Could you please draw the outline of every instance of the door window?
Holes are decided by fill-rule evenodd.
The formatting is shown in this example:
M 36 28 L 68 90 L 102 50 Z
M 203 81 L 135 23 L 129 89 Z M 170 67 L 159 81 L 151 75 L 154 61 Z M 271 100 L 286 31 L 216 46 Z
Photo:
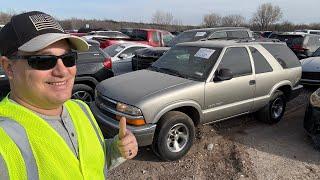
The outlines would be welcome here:
M 237 47 L 233 48 L 228 48 L 225 52 L 223 57 L 219 65 L 219 69 L 225 68 L 231 70 L 232 74 L 233 72 L 233 77 L 238 77 L 252 74 L 252 69 L 250 59 L 247 51 L 246 48 L 242 47 Z

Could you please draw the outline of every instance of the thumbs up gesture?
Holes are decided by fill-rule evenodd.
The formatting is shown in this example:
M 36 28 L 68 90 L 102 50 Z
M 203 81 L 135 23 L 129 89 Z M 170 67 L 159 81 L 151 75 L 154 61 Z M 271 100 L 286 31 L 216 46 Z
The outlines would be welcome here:
M 136 155 L 138 151 L 138 147 L 137 142 L 135 137 L 130 131 L 126 129 L 126 119 L 125 117 L 121 117 L 119 124 L 119 132 L 118 136 L 119 138 L 118 147 L 120 152 L 122 156 L 123 157 L 127 159 L 131 159 L 136 156 Z

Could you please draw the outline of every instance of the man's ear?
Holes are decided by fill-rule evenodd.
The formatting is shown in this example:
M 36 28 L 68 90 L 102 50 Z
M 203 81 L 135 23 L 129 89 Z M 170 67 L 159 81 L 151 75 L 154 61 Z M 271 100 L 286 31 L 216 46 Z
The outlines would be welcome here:
M 10 60 L 5 56 L 0 56 L 0 64 L 2 68 L 10 80 L 11 79 L 13 78 L 12 62 L 11 64 Z

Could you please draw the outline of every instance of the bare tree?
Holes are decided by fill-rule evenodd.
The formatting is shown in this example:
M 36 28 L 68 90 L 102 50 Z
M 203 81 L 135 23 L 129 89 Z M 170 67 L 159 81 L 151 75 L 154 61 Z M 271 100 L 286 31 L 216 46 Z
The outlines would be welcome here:
M 13 10 L 7 10 L 7 12 L 0 12 L 0 24 L 5 24 L 9 22 L 12 16 L 13 16 L 17 13 Z
M 203 26 L 206 27 L 212 27 L 219 26 L 221 22 L 221 16 L 219 14 L 213 13 L 209 13 L 211 14 L 207 14 L 203 16 Z
M 274 7 L 271 3 L 266 3 L 261 5 L 260 5 L 257 10 L 254 14 L 251 20 L 252 23 L 257 24 L 260 28 L 262 30 L 268 30 L 268 29 L 270 25 L 275 23 L 281 19 L 282 17 L 282 12 L 280 7 L 275 5 Z
M 173 15 L 172 14 L 168 12 L 156 11 L 153 15 L 151 21 L 156 24 L 167 25 L 171 25 L 173 23 L 174 19 Z
M 229 15 L 222 18 L 221 21 L 221 25 L 224 26 L 230 26 L 235 27 L 242 26 L 245 22 L 245 18 L 243 16 L 235 14 L 231 15 Z

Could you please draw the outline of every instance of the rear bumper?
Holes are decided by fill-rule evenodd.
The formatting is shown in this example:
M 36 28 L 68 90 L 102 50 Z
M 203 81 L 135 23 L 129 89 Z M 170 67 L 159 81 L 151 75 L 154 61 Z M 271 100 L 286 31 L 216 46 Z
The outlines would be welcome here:
M 97 107 L 94 102 L 90 104 L 90 106 L 91 110 L 97 121 L 106 139 L 107 138 L 111 138 L 118 134 L 119 130 L 119 121 L 113 119 L 103 114 Z M 145 146 L 150 145 L 152 144 L 155 131 L 156 127 L 156 124 L 145 124 L 147 125 L 137 127 L 133 126 L 127 125 L 127 129 L 131 131 L 135 136 L 137 140 L 139 146 Z
M 298 85 L 294 87 L 293 86 L 289 99 L 289 101 L 297 97 L 298 95 L 299 97 L 299 95 L 303 90 L 303 86 L 302 85 Z

